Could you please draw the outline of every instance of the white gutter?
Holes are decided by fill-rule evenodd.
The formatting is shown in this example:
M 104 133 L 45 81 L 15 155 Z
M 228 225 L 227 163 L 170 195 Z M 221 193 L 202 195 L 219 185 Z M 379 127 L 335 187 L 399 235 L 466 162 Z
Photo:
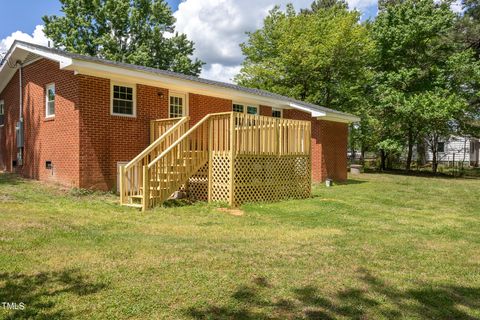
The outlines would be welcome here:
M 312 117 L 316 117 L 314 118 L 320 117 L 324 117 L 326 116 L 326 112 L 310 109 L 295 103 L 290 103 L 289 106 L 293 108 L 298 109 L 305 112 L 310 113 L 311 113 Z
M 19 67 L 19 109 L 19 121 L 22 122 L 23 120 L 23 89 L 22 76 L 22 72 L 23 66 L 21 62 L 17 62 L 17 63 Z
M 47 48 L 43 49 L 23 43 L 15 43 L 13 48 L 10 51 L 7 59 L 15 59 L 17 55 L 17 49 L 21 49 L 24 52 L 30 52 L 42 57 L 58 62 L 61 69 L 74 71 L 75 74 L 83 74 L 116 80 L 124 82 L 141 83 L 156 86 L 161 86 L 171 90 L 187 91 L 193 93 L 208 95 L 231 100 L 236 100 L 241 102 L 268 105 L 277 108 L 283 108 L 287 106 L 310 114 L 314 118 L 331 121 L 346 123 L 357 122 L 361 120 L 357 117 L 349 114 L 333 112 L 309 107 L 300 103 L 290 102 L 272 97 L 264 97 L 259 95 L 243 92 L 230 88 L 224 88 L 203 83 L 199 83 L 186 79 L 178 79 L 172 76 L 166 75 L 151 74 L 150 72 L 142 70 L 132 70 L 127 67 L 104 64 L 99 62 L 87 61 L 66 57 L 60 54 L 50 52 Z M 0 92 L 10 79 L 0 77 Z M 4 72 L 7 62 L 0 67 L 0 74 Z

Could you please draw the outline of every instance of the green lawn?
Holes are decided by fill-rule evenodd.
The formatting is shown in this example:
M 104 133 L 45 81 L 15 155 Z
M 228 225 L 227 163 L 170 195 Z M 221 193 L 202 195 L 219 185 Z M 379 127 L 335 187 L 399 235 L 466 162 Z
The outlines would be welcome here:
M 88 194 L 60 189 L 6 175 L 0 175 L 0 302 L 24 302 L 25 310 L 8 311 L 0 308 L 0 318 L 89 319 L 163 318 L 172 319 L 319 319 L 342 318 L 375 319 L 419 318 L 440 319 L 480 319 L 480 180 L 407 177 L 399 175 L 365 174 L 346 184 L 332 187 L 316 186 L 312 199 L 266 204 L 244 205 L 244 216 L 233 216 L 207 204 L 158 209 L 145 213 L 116 205 L 117 198 L 107 194 Z

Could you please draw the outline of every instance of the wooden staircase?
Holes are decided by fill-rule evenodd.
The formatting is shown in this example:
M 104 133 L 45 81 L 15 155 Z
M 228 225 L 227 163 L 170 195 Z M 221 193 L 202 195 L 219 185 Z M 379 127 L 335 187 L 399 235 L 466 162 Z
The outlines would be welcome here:
M 130 162 L 120 168 L 120 201 L 122 205 L 134 207 L 144 210 L 158 205 L 167 200 L 186 183 L 190 177 L 206 164 L 209 158 L 208 145 L 208 140 L 209 119 L 211 115 L 208 115 L 187 131 L 189 117 L 178 118 L 176 122 L 148 147 Z

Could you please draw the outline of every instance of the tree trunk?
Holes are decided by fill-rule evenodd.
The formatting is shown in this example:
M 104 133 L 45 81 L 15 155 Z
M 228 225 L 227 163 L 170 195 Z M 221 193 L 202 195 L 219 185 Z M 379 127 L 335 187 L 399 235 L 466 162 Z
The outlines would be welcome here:
M 413 151 L 413 146 L 416 140 L 411 128 L 408 131 L 408 149 L 407 160 L 407 164 L 405 169 L 409 172 L 412 165 Z
M 430 142 L 431 142 L 432 159 L 432 171 L 435 175 L 437 173 L 438 165 L 437 155 L 438 155 L 437 149 L 438 145 L 438 138 L 436 134 L 435 133 Z
M 408 152 L 406 162 L 406 170 L 409 171 L 410 171 L 413 154 L 413 150 L 414 142 L 413 135 L 410 129 L 408 136 Z
M 406 163 L 406 170 L 409 171 L 410 171 L 411 167 L 411 165 L 413 154 L 413 144 L 411 144 L 409 143 L 408 147 L 408 151 Z
M 432 154 L 432 171 L 435 175 L 437 172 L 438 167 L 437 158 L 437 154 L 436 149 Z
M 461 164 L 461 168 L 463 171 L 464 167 L 464 164 L 466 160 L 467 141 L 467 137 L 464 137 L 464 141 L 463 154 L 463 159 Z M 471 149 L 470 151 L 469 155 L 470 157 Z
M 381 170 L 384 171 L 386 170 L 386 155 L 384 150 L 382 148 L 381 153 Z

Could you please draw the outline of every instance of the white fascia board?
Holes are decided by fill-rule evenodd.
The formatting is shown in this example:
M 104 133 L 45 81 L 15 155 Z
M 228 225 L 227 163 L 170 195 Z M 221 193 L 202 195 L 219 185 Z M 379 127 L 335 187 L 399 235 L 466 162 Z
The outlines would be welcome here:
M 72 70 L 77 74 L 81 74 L 103 78 L 128 83 L 135 83 L 159 87 L 171 90 L 216 97 L 229 100 L 245 103 L 251 103 L 255 105 L 266 105 L 275 108 L 283 108 L 288 107 L 310 113 L 313 118 L 320 118 L 325 120 L 348 123 L 360 121 L 358 117 L 346 114 L 338 114 L 306 107 L 296 103 L 290 103 L 283 100 L 261 96 L 244 92 L 229 88 L 225 88 L 211 84 L 197 82 L 186 79 L 180 79 L 172 76 L 152 73 L 147 71 L 137 70 L 121 66 L 110 65 L 101 63 L 75 59 L 64 69 Z
M 348 114 L 342 115 L 338 115 L 334 113 L 329 113 L 324 117 L 319 117 L 316 119 L 320 120 L 331 121 L 335 122 L 348 123 L 352 123 L 359 122 L 360 120 L 360 118 L 352 115 L 346 115 Z
M 18 49 L 22 49 L 45 58 L 51 60 L 59 62 L 60 66 L 60 70 L 66 68 L 72 64 L 72 59 L 68 57 L 61 55 L 49 52 L 36 47 L 26 45 L 26 44 L 21 43 L 17 43 L 14 48 L 13 53 L 18 47 Z
M 265 105 L 277 108 L 285 108 L 285 101 L 260 96 L 228 88 L 224 88 L 210 84 L 196 82 L 185 79 L 180 79 L 171 76 L 152 73 L 147 71 L 137 70 L 133 70 L 129 68 L 81 60 L 73 59 L 72 64 L 65 69 L 72 70 L 77 74 L 81 74 L 109 79 L 114 81 L 118 81 L 130 83 L 135 83 L 153 86 L 181 92 L 185 92 L 216 97 L 224 99 L 257 105 Z
M 2 92 L 9 82 L 17 70 L 16 66 L 12 69 L 7 61 L 14 62 L 17 60 L 24 60 L 29 53 L 35 54 L 39 56 L 59 63 L 61 69 L 68 68 L 72 63 L 72 59 L 61 55 L 52 53 L 38 48 L 21 43 L 15 43 L 5 60 L 4 64 L 0 68 L 0 92 Z
M 316 118 L 319 117 L 325 117 L 326 115 L 326 113 L 318 110 L 308 108 L 295 103 L 290 103 L 289 106 L 295 109 L 297 109 L 311 114 L 311 116 Z
M 293 103 L 289 105 L 293 108 L 301 110 L 307 112 L 311 113 L 312 117 L 316 118 L 319 120 L 324 120 L 328 121 L 346 123 L 359 122 L 360 120 L 361 119 L 353 115 L 341 113 L 330 112 L 326 111 L 322 111 L 306 107 Z

